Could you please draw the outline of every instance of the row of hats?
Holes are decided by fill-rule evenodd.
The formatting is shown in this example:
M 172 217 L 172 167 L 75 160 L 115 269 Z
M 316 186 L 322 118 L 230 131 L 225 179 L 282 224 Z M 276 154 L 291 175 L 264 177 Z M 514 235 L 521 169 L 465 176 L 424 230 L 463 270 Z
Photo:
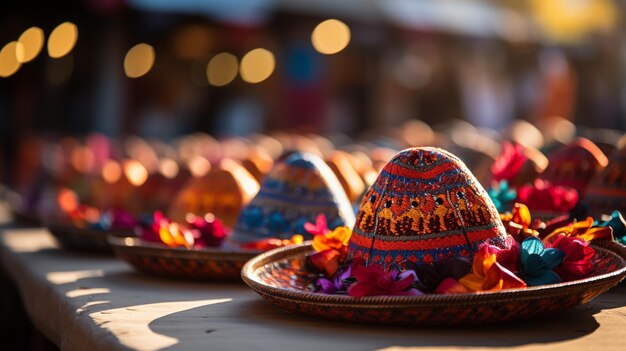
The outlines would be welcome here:
M 82 200 L 97 207 L 123 206 L 134 212 L 171 209 L 174 193 L 182 192 L 177 201 L 193 211 L 214 207 L 211 202 L 216 194 L 221 196 L 227 223 L 233 224 L 238 208 L 247 202 L 260 187 L 245 177 L 246 171 L 259 183 L 279 159 L 290 150 L 303 150 L 322 156 L 334 172 L 351 202 L 358 203 L 366 187 L 372 183 L 381 167 L 402 147 L 432 143 L 443 147 L 461 157 L 483 185 L 489 184 L 492 177 L 490 171 L 501 144 L 486 131 L 461 122 L 452 123 L 441 129 L 447 133 L 435 133 L 425 124 L 414 121 L 404 125 L 404 130 L 392 132 L 404 137 L 393 139 L 379 136 L 366 143 L 354 144 L 335 138 L 328 139 L 317 135 L 303 135 L 280 133 L 273 135 L 255 135 L 248 138 L 231 138 L 219 141 L 205 134 L 189 135 L 172 144 L 132 137 L 121 143 L 100 135 L 91 135 L 83 142 L 70 138 L 64 138 L 58 143 L 47 143 L 41 158 L 44 170 L 52 178 L 54 187 L 64 186 L 75 190 Z M 545 178 L 568 177 L 569 172 L 557 164 L 572 164 L 560 157 L 550 157 L 555 167 L 548 167 L 547 159 L 531 145 L 546 147 L 547 143 L 530 142 L 526 141 L 525 153 L 534 164 L 528 170 L 526 179 L 532 179 L 545 169 Z M 236 181 L 246 186 L 242 194 L 231 193 L 218 188 L 207 186 L 215 176 L 220 183 L 227 184 L 228 173 L 237 174 Z M 32 182 L 22 189 L 22 193 L 27 194 L 24 208 L 28 213 L 33 201 L 42 198 L 41 189 L 46 187 Z M 533 127 L 524 122 L 519 122 L 504 133 L 517 142 L 523 142 L 521 130 L 531 137 Z M 617 148 L 614 141 L 601 143 L 607 152 Z M 574 162 L 575 165 L 587 166 L 592 163 Z M 44 205 L 40 213 L 50 213 Z M 551 177 L 552 168 L 559 170 Z M 25 171 L 20 174 L 39 174 Z M 203 189 L 204 195 L 196 189 Z
M 525 202 L 532 210 L 545 211 L 574 211 L 582 215 L 599 216 L 603 214 L 609 214 L 614 210 L 626 210 L 626 137 L 622 139 L 613 150 L 605 148 L 609 153 L 608 157 L 597 144 L 586 138 L 578 137 L 568 144 L 556 148 L 546 157 L 538 150 L 523 146 L 519 144 L 505 143 L 502 154 L 495 161 L 491 169 L 493 181 L 505 181 L 518 192 L 518 200 Z M 559 194 L 558 206 L 555 201 L 546 200 L 540 196 L 541 191 L 548 193 L 553 189 L 552 194 Z

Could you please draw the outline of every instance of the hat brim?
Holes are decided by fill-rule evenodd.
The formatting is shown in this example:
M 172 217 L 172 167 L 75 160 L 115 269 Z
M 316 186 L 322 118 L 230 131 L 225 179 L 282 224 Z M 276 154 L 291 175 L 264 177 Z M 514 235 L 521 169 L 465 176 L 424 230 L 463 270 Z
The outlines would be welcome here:
M 138 238 L 122 238 L 110 236 L 108 241 L 116 255 L 142 273 L 173 279 L 188 280 L 219 281 L 239 281 L 241 269 L 247 261 L 261 253 L 261 251 L 252 250 L 242 251 L 235 251 L 217 248 L 190 249 L 170 247 L 161 244 L 147 242 Z
M 592 275 L 584 279 L 555 284 L 517 289 L 457 294 L 433 294 L 418 296 L 375 296 L 356 298 L 345 295 L 331 295 L 313 292 L 308 288 L 317 275 L 306 270 L 306 255 L 313 251 L 310 241 L 299 245 L 271 250 L 252 259 L 242 268 L 242 280 L 261 296 L 285 310 L 324 318 L 357 322 L 411 325 L 442 325 L 479 324 L 522 319 L 559 311 L 587 302 L 621 281 L 626 275 L 626 261 L 608 249 L 593 245 L 600 258 Z
M 108 241 L 108 236 L 123 237 L 135 236 L 133 230 L 117 230 L 111 231 L 88 228 L 81 228 L 67 224 L 55 223 L 51 223 L 47 227 L 50 232 L 55 238 L 60 247 L 67 250 L 79 252 L 99 253 L 108 254 L 114 254 Z

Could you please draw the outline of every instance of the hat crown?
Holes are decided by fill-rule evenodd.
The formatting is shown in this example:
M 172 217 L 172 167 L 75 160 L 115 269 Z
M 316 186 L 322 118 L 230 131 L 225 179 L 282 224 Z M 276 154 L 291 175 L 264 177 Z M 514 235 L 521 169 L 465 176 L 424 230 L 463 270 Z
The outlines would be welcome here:
M 238 242 L 247 242 L 269 237 L 286 239 L 296 234 L 306 234 L 303 228 L 305 222 L 314 222 L 317 215 L 322 213 L 326 216 L 330 228 L 341 225 L 347 225 L 351 226 L 354 222 L 354 213 L 347 197 L 337 178 L 323 160 L 314 154 L 297 152 L 276 164 L 265 178 L 257 195 L 242 211 L 234 228 L 231 240 Z
M 362 256 L 372 262 L 388 266 L 393 263 L 400 264 L 406 261 L 417 263 L 426 263 L 452 256 L 471 256 L 483 242 L 488 240 L 497 245 L 503 245 L 505 231 L 496 209 L 486 192 L 460 159 L 444 150 L 424 147 L 403 150 L 386 164 L 376 181 L 363 198 L 349 247 L 348 257 Z

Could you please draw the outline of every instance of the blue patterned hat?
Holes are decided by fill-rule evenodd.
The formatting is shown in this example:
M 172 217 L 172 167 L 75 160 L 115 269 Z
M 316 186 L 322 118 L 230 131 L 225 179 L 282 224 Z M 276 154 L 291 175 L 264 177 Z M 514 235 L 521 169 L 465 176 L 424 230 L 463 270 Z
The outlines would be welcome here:
M 242 211 L 236 223 L 230 238 L 233 242 L 243 243 L 266 238 L 276 238 L 287 239 L 296 234 L 303 234 L 306 239 L 311 237 L 303 228 L 305 222 L 315 222 L 317 215 L 321 213 L 326 216 L 329 228 L 343 225 L 352 226 L 355 221 L 354 213 L 346 194 L 338 180 L 332 171 L 318 156 L 308 153 L 294 153 L 282 161 L 277 163 L 263 181 L 260 191 Z

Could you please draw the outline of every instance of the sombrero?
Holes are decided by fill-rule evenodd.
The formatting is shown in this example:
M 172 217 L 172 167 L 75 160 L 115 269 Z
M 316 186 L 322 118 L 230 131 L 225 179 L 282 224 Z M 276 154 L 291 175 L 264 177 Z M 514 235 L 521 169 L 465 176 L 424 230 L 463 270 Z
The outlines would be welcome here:
M 591 141 L 585 138 L 579 137 L 569 144 L 561 148 L 548 156 L 549 163 L 546 169 L 539 176 L 540 179 L 549 181 L 553 185 L 569 187 L 577 190 L 578 194 L 582 197 L 593 176 L 607 166 L 608 160 L 605 154 Z
M 587 207 L 590 215 L 596 218 L 604 214 L 610 215 L 614 210 L 618 210 L 626 214 L 626 145 L 610 155 L 607 167 L 603 169 L 592 179 L 584 198 L 583 201 Z
M 175 197 L 167 215 L 178 221 L 184 221 L 188 212 L 198 215 L 203 215 L 207 213 L 212 213 L 223 221 L 227 227 L 232 228 L 242 208 L 255 196 L 259 189 L 259 185 L 255 178 L 241 165 L 230 159 L 225 159 L 216 167 L 211 169 L 205 176 L 191 179 Z
M 303 223 L 314 221 L 317 214 L 324 213 L 332 226 L 351 225 L 354 221 L 354 215 L 343 189 L 332 172 L 320 158 L 312 154 L 295 153 L 284 160 L 277 163 L 266 177 L 260 191 L 242 211 L 224 246 L 187 249 L 167 246 L 140 239 L 124 239 L 110 238 L 110 243 L 119 256 L 140 271 L 170 278 L 206 280 L 240 280 L 240 271 L 245 262 L 262 252 L 260 248 L 265 247 L 264 240 L 289 239 L 296 234 L 304 234 Z M 215 189 L 216 201 L 220 198 L 217 194 L 220 188 Z M 263 245 L 254 245 L 263 241 Z
M 276 163 L 264 180 L 258 193 L 242 211 L 228 240 L 239 244 L 246 243 L 266 238 L 288 239 L 295 234 L 306 234 L 303 225 L 307 222 L 314 222 L 318 214 L 324 214 L 331 228 L 344 225 L 352 225 L 354 221 L 354 213 L 346 194 L 336 176 L 320 157 L 310 153 L 295 152 L 283 160 Z
M 368 267 L 378 267 L 390 274 L 402 267 L 443 263 L 447 260 L 477 258 L 487 247 L 505 251 L 509 241 L 497 212 L 484 190 L 460 160 L 446 151 L 433 148 L 412 148 L 400 152 L 384 168 L 362 203 L 347 251 L 347 260 L 365 261 Z M 316 237 L 313 242 L 269 251 L 249 261 L 242 270 L 242 279 L 255 291 L 284 310 L 303 313 L 326 318 L 362 322 L 423 325 L 428 324 L 476 324 L 527 318 L 568 308 L 588 301 L 617 283 L 626 276 L 626 262 L 611 251 L 594 245 L 596 262 L 585 279 L 520 288 L 510 288 L 494 291 L 480 291 L 449 294 L 408 294 L 355 297 L 347 295 L 318 293 L 314 286 L 320 273 L 312 267 L 309 255 L 315 251 Z
M 185 223 L 174 222 L 165 217 L 160 212 L 155 212 L 152 221 L 144 223 L 135 229 L 139 232 L 138 237 L 122 237 L 108 236 L 108 244 L 118 256 L 138 271 L 144 273 L 172 279 L 185 279 L 209 281 L 231 281 L 240 279 L 240 271 L 246 261 L 263 252 L 259 250 L 233 250 L 222 247 L 221 243 L 228 234 L 227 230 L 220 220 L 211 215 L 207 215 L 202 217 L 190 215 Z M 169 238 L 170 242 L 165 242 L 164 236 Z

